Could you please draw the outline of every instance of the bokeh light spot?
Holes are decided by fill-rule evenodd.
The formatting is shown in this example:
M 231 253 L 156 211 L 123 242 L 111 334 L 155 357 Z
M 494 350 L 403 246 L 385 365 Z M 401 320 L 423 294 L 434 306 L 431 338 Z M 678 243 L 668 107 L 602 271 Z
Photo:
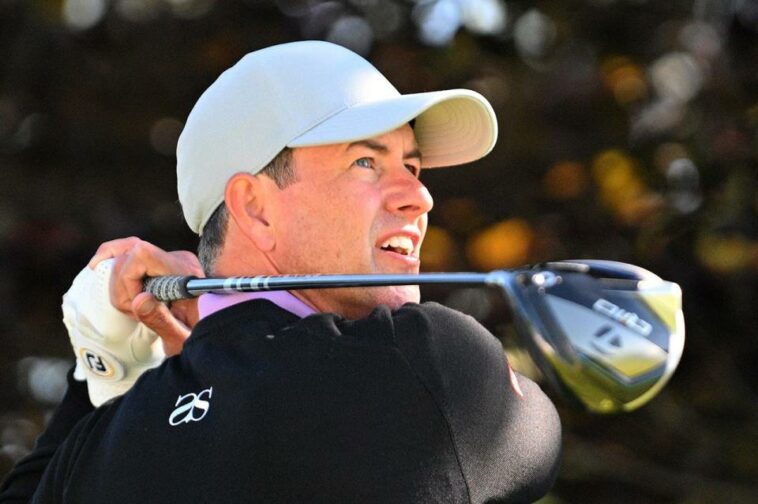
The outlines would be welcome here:
M 105 14 L 107 9 L 107 5 L 105 0 L 65 0 L 62 7 L 62 17 L 66 26 L 73 30 L 85 30 L 93 27 L 101 21 Z
M 601 200 L 614 214 L 617 219 L 626 224 L 639 224 L 653 212 L 661 206 L 661 198 L 649 192 L 640 175 L 636 161 L 620 150 L 611 149 L 603 152 L 594 159 L 592 167 L 593 176 L 600 192 Z
M 667 196 L 672 206 L 678 211 L 682 213 L 690 213 L 699 208 L 702 202 L 702 196 L 700 190 L 700 179 L 698 169 L 692 160 L 685 158 L 679 158 L 673 160 L 669 165 L 666 174 L 668 185 L 668 191 Z
M 586 171 L 584 167 L 581 163 L 569 161 L 563 161 L 552 166 L 545 175 L 543 179 L 543 189 L 548 197 L 558 200 L 565 200 L 574 199 L 582 196 L 586 192 L 588 185 L 588 179 Z
M 476 267 L 483 270 L 490 270 L 514 267 L 525 264 L 529 259 L 532 246 L 535 238 L 533 230 L 525 220 L 518 218 L 511 218 L 498 223 L 484 230 L 473 237 L 469 242 L 467 248 L 467 256 L 470 262 Z
M 341 45 L 350 49 L 359 54 L 366 56 L 369 52 L 372 46 L 374 37 L 372 28 L 366 20 L 358 16 L 343 16 L 332 25 L 326 37 L 328 41 Z
M 685 102 L 690 100 L 699 92 L 704 80 L 703 72 L 693 57 L 686 53 L 674 52 L 665 55 L 654 62 L 650 69 L 651 81 L 659 96 L 676 101 Z
M 412 15 L 419 29 L 419 37 L 422 42 L 430 46 L 443 46 L 448 44 L 454 37 L 460 27 L 462 22 L 460 9 L 457 3 L 453 0 L 438 0 L 432 3 L 419 3 L 414 7 Z
M 679 34 L 679 40 L 686 49 L 694 55 L 701 58 L 712 59 L 718 56 L 722 48 L 720 37 L 715 28 L 707 23 L 699 21 L 695 21 L 684 26 Z
M 547 16 L 536 9 L 531 9 L 521 16 L 516 22 L 514 29 L 514 35 L 516 47 L 521 55 L 528 60 L 533 59 L 538 60 L 544 58 L 552 48 L 557 38 L 557 29 L 553 21 Z
M 612 92 L 617 102 L 624 105 L 637 101 L 646 97 L 647 93 L 647 84 L 645 81 L 642 69 L 638 66 L 632 63 L 628 58 L 622 57 L 613 57 L 605 61 L 602 66 L 603 78 L 606 85 Z
M 66 359 L 42 357 L 27 357 L 18 362 L 17 369 L 19 390 L 26 392 L 39 402 L 54 404 L 60 402 L 67 388 L 66 376 L 72 363 Z
M 489 35 L 493 35 L 501 33 L 505 29 L 507 22 L 507 12 L 506 5 L 502 2 L 498 0 L 460 0 L 462 18 L 462 22 L 467 29 L 476 34 Z
M 731 273 L 751 267 L 755 270 L 758 265 L 758 244 L 751 242 L 743 236 L 735 235 L 723 235 L 715 233 L 706 233 L 700 237 L 696 244 L 695 251 L 700 262 L 709 269 L 718 273 Z
M 448 231 L 442 228 L 434 226 L 430 226 L 427 230 L 426 235 L 421 250 L 422 267 L 427 271 L 447 271 L 452 268 L 456 255 L 456 246 L 455 241 Z

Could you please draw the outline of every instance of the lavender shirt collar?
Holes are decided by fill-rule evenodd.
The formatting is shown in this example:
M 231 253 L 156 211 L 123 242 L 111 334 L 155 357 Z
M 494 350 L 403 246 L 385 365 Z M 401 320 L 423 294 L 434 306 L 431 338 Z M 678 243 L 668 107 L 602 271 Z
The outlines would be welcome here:
M 207 293 L 199 297 L 198 302 L 199 317 L 202 319 L 220 310 L 234 305 L 243 302 L 255 299 L 264 299 L 272 302 L 278 306 L 302 318 L 304 318 L 317 312 L 315 310 L 296 297 L 288 291 L 272 291 L 268 292 L 257 292 L 226 294 L 219 294 Z

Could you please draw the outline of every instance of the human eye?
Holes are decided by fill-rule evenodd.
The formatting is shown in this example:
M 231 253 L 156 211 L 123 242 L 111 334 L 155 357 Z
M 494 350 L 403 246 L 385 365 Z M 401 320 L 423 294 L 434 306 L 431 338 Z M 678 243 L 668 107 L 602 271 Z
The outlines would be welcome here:
M 362 168 L 365 168 L 372 169 L 375 167 L 375 163 L 373 158 L 369 157 L 363 157 L 354 161 L 353 164 Z
M 420 167 L 417 166 L 412 164 L 406 164 L 405 166 L 407 170 L 417 178 L 421 177 L 420 176 L 421 171 Z

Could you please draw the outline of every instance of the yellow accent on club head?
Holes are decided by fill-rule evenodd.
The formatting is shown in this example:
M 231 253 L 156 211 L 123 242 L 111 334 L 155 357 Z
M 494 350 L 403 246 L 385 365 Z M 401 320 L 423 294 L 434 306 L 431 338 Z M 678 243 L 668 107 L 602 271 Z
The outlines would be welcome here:
M 646 282 L 642 281 L 640 285 L 639 297 L 658 317 L 672 333 L 678 331 L 677 322 L 680 318 L 676 315 L 682 310 L 682 291 L 678 284 L 671 282 Z

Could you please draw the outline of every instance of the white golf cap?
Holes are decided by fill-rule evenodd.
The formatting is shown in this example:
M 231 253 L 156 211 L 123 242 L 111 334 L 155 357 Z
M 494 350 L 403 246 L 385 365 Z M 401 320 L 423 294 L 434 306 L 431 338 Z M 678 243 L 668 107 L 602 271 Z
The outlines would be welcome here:
M 205 91 L 191 111 L 177 146 L 177 176 L 179 198 L 189 227 L 199 234 L 214 211 L 222 202 L 227 181 L 237 172 L 256 173 L 266 166 L 282 149 L 349 142 L 370 138 L 393 130 L 414 119 L 414 131 L 422 156 L 422 167 L 439 167 L 463 164 L 483 157 L 493 148 L 497 137 L 497 121 L 492 107 L 484 97 L 473 91 L 460 89 L 403 95 L 369 62 L 344 47 L 323 41 L 302 41 L 269 47 L 248 54 L 226 71 Z

